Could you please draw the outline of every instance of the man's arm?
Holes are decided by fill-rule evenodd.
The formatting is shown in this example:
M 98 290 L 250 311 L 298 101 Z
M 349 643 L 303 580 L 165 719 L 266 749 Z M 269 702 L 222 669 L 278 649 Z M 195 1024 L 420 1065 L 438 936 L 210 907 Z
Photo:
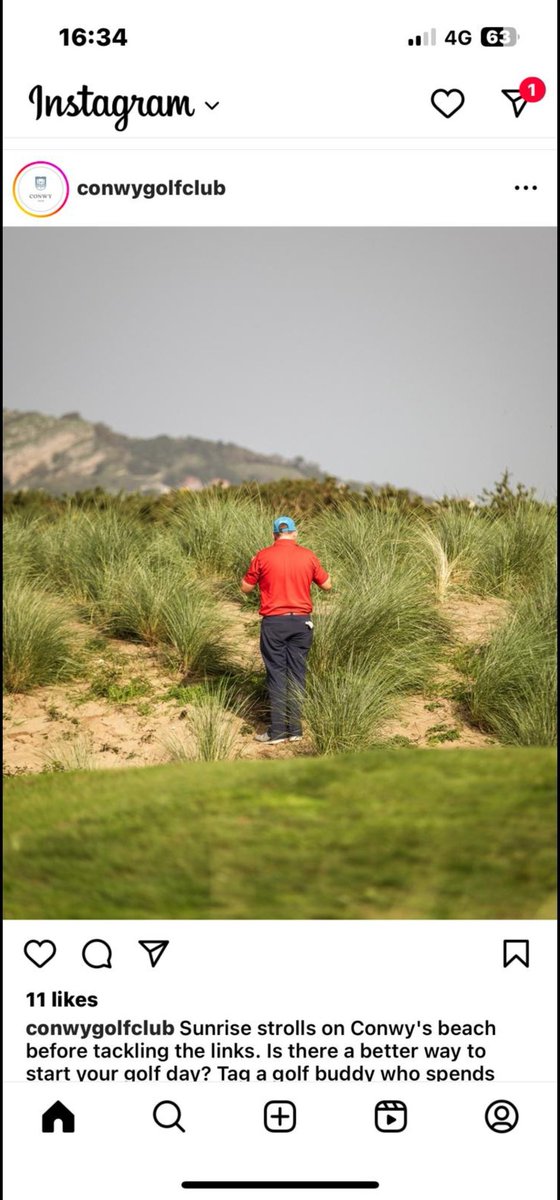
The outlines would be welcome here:
M 259 570 L 258 553 L 251 561 L 248 569 L 242 579 L 240 586 L 241 593 L 247 595 L 254 591 L 255 587 L 258 585 L 260 572 Z
M 314 556 L 313 563 L 313 582 L 323 590 L 328 591 L 332 590 L 332 581 L 330 576 L 318 559 Z

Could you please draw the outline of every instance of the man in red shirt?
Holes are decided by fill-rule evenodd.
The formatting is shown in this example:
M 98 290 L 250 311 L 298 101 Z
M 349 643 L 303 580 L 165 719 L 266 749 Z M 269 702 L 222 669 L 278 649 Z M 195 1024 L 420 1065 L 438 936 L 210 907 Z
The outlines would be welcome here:
M 254 556 L 241 584 L 242 593 L 249 594 L 258 584 L 260 591 L 260 613 L 262 617 L 260 647 L 266 670 L 270 707 L 270 725 L 267 732 L 257 736 L 258 741 L 272 743 L 300 740 L 302 736 L 301 711 L 306 672 L 306 661 L 313 637 L 311 586 L 314 582 L 324 591 L 330 590 L 332 586 L 329 575 L 311 551 L 297 544 L 297 529 L 292 517 L 278 517 L 273 524 L 274 542 Z

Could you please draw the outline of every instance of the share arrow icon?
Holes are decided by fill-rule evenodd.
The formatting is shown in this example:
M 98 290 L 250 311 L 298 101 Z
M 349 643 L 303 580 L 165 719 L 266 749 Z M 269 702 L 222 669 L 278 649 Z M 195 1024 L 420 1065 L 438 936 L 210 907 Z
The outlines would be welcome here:
M 152 968 L 156 966 L 161 957 L 169 944 L 169 940 L 139 940 L 139 944 L 145 949 L 148 954 Z

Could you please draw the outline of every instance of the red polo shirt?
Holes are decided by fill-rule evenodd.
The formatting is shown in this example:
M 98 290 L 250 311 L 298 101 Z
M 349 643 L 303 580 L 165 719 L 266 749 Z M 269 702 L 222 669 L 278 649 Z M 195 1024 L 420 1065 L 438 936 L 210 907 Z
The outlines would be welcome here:
M 259 612 L 262 616 L 279 615 L 290 613 L 309 614 L 313 608 L 310 589 L 313 582 L 321 586 L 328 579 L 328 572 L 324 570 L 316 556 L 308 549 L 288 539 L 279 538 L 271 545 L 261 550 L 252 560 L 244 579 L 247 584 L 259 586 L 261 603 Z

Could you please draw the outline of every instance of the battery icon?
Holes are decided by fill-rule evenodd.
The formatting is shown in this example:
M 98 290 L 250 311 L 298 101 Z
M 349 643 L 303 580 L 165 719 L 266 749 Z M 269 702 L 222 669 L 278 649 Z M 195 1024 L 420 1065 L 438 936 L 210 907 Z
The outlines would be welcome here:
M 483 46 L 490 47 L 510 47 L 516 45 L 519 36 L 517 30 L 513 27 L 484 27 L 481 31 L 481 42 Z

